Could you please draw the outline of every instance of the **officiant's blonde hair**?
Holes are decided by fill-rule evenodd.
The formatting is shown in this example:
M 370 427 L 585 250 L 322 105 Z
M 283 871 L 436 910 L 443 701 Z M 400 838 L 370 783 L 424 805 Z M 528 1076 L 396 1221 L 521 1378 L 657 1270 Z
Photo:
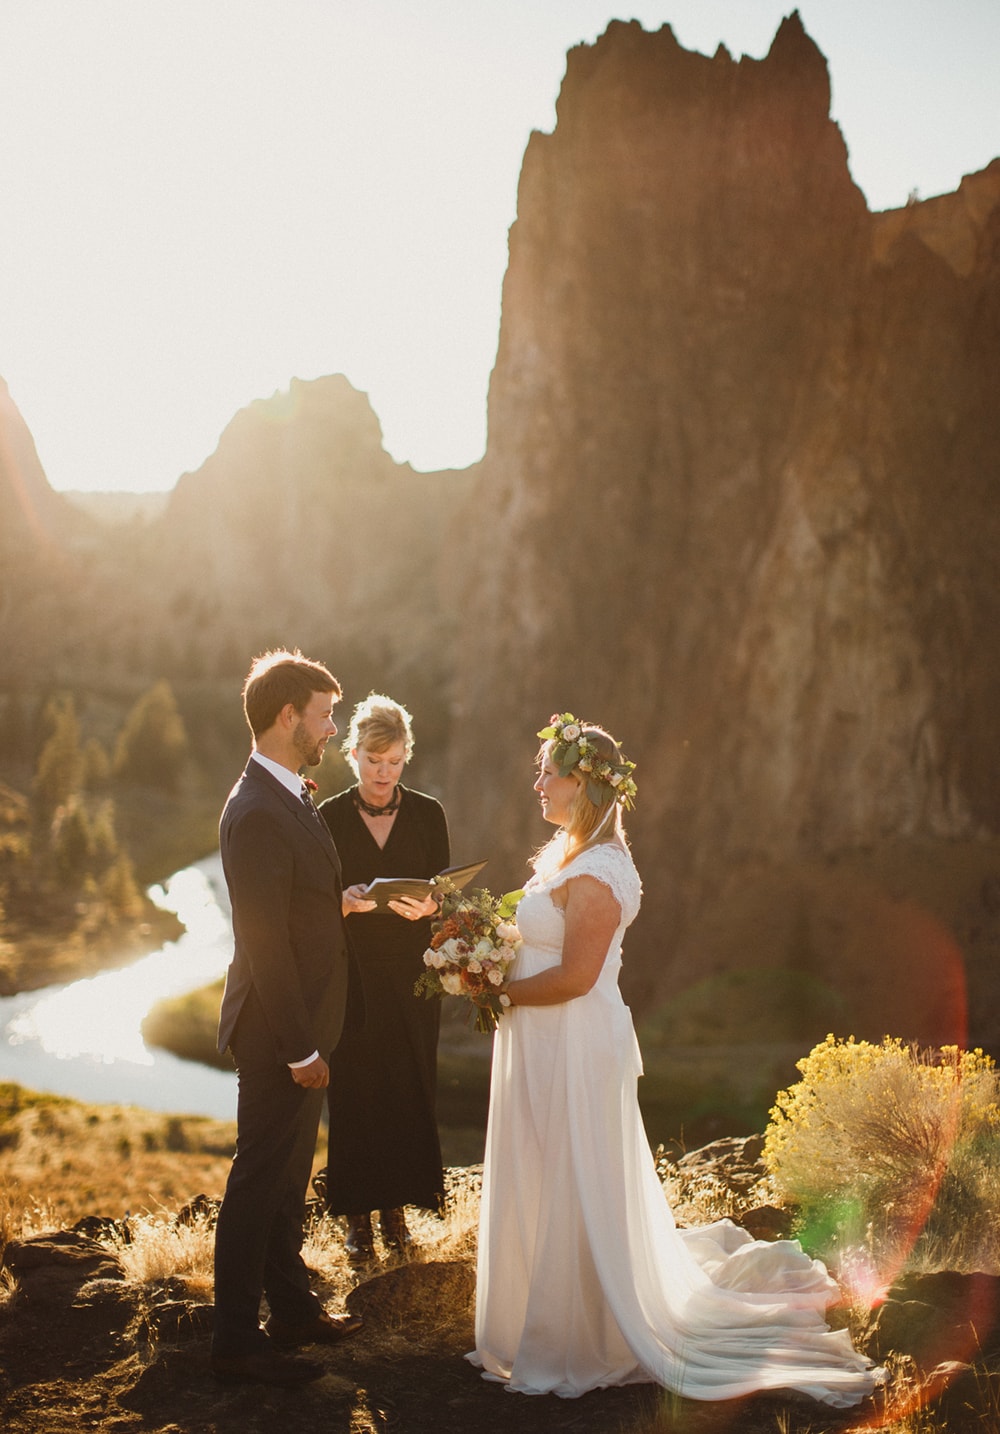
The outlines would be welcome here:
M 398 743 L 403 743 L 405 752 L 404 761 L 408 762 L 413 750 L 412 717 L 406 708 L 386 695 L 373 692 L 355 707 L 341 750 L 357 775 L 358 767 L 352 753 L 360 746 L 378 755 Z
M 586 847 L 624 838 L 621 806 L 615 798 L 613 787 L 602 787 L 602 796 L 607 790 L 607 799 L 599 805 L 591 800 L 585 775 L 576 768 L 569 774 L 577 780 L 578 790 L 574 796 L 567 822 L 535 855 L 532 864 L 536 872 L 549 873 L 563 868 Z M 580 732 L 600 755 L 619 764 L 622 760 L 622 753 L 616 740 L 602 728 L 586 724 Z M 539 750 L 538 761 L 542 761 L 552 742 L 544 742 Z

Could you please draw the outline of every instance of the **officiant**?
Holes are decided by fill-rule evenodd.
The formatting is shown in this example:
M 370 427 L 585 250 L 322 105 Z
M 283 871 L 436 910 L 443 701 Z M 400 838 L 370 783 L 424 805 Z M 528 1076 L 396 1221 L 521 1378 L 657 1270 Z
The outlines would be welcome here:
M 353 1264 L 362 1265 L 377 1258 L 372 1215 L 377 1212 L 382 1246 L 388 1254 L 404 1254 L 411 1238 L 403 1207 L 441 1208 L 445 1188 L 435 1109 L 440 1002 L 414 996 L 414 983 L 424 969 L 423 953 L 429 944 L 436 900 L 431 897 L 390 901 L 389 909 L 353 913 L 346 921 L 362 973 L 367 1015 L 365 1027 L 343 1036 L 331 1062 L 328 1093 L 329 1143 L 324 1195 L 330 1215 L 347 1217 L 346 1251 Z M 322 803 L 320 809 L 338 849 L 345 887 L 384 877 L 431 877 L 449 866 L 450 846 L 446 814 L 437 799 L 405 787 L 400 779 L 413 751 L 412 718 L 404 707 L 387 696 L 373 693 L 354 709 L 343 750 L 358 779 L 355 785 Z

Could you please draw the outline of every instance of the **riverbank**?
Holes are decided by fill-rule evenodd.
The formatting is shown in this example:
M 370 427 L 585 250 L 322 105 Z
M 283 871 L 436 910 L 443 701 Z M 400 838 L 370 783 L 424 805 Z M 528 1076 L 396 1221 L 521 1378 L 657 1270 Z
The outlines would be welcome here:
M 118 969 L 178 938 L 185 929 L 175 914 L 150 899 L 149 890 L 178 870 L 203 858 L 216 844 L 218 801 L 213 795 L 195 791 L 176 796 L 143 788 L 115 791 L 114 824 L 122 853 L 131 873 L 128 898 L 116 905 L 98 882 L 86 881 L 78 892 L 57 881 L 55 872 L 40 868 L 30 880 L 7 881 L 6 899 L 0 903 L 0 997 L 5 998 L 92 977 L 100 972 Z M 33 843 L 28 797 L 0 783 L 0 838 L 0 878 L 3 874 L 2 860 L 26 862 Z
M 53 919 L 48 929 L 36 919 L 31 931 L 7 925 L 0 940 L 0 997 L 9 997 L 94 976 L 100 972 L 120 968 L 180 937 L 184 929 L 174 913 L 159 908 L 152 901 L 144 900 L 141 915 L 108 924 L 87 920 L 87 910 L 75 912 L 75 924 L 69 927 L 60 919 Z

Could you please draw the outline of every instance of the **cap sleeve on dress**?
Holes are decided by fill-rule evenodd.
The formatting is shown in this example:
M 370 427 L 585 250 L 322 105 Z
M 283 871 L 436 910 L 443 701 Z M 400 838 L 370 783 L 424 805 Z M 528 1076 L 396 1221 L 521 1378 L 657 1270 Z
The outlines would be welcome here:
M 609 888 L 620 907 L 624 924 L 630 924 L 637 914 L 641 898 L 641 882 L 630 854 L 618 846 L 606 843 L 585 849 L 564 868 L 552 876 L 546 884 L 551 890 L 577 877 L 585 875 L 594 877 Z

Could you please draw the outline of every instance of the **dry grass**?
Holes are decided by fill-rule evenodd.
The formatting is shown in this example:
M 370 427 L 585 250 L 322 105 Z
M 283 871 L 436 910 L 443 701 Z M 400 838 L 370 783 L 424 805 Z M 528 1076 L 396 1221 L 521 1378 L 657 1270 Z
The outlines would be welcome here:
M 699 1225 L 726 1218 L 738 1220 L 749 1211 L 763 1205 L 777 1203 L 771 1180 L 764 1177 L 738 1190 L 708 1170 L 685 1171 L 676 1169 L 658 1150 L 657 1167 L 665 1193 L 677 1223 L 682 1226 Z
M 3 1268 L 0 1272 L 0 1310 L 13 1301 L 17 1293 L 19 1283 L 9 1269 Z
M 0 1242 L 71 1224 L 88 1214 L 130 1214 L 127 1236 L 112 1232 L 105 1238 L 134 1284 L 149 1290 L 168 1279 L 181 1281 L 194 1302 L 211 1302 L 214 1230 L 210 1213 L 178 1221 L 175 1212 L 198 1192 L 221 1197 L 235 1129 L 227 1123 L 168 1117 L 124 1107 L 92 1107 L 0 1088 Z M 428 1280 L 410 1279 L 388 1290 L 393 1303 L 373 1313 L 384 1359 L 408 1356 L 415 1327 L 426 1349 L 466 1336 L 470 1322 L 479 1199 L 478 1170 L 452 1170 L 444 1217 L 410 1209 L 406 1215 L 415 1239 L 411 1259 L 384 1256 L 379 1272 L 404 1276 L 426 1261 Z M 923 1404 L 919 1378 L 906 1360 L 892 1361 L 892 1397 L 886 1414 L 875 1426 L 890 1434 L 996 1434 L 1000 1428 L 1000 1384 L 983 1372 L 974 1408 L 954 1416 Z M 735 1217 L 774 1194 L 765 1181 L 736 1194 L 712 1176 L 669 1173 L 664 1188 L 681 1224 L 698 1224 L 725 1216 Z M 343 1221 L 315 1215 L 308 1226 L 303 1256 L 318 1276 L 318 1292 L 332 1308 L 341 1308 L 350 1292 L 375 1291 L 384 1281 L 361 1287 L 343 1252 Z M 628 1434 L 696 1434 L 720 1429 L 716 1406 L 696 1406 L 665 1393 L 652 1422 L 629 1426 Z M 853 1427 L 841 1416 L 811 1417 L 798 1408 L 786 1422 L 787 1434 L 845 1434 Z M 0 1276 L 0 1309 L 17 1296 L 14 1280 Z M 782 1434 L 782 1415 L 775 1414 L 774 1430 Z
M 147 1284 L 173 1277 L 185 1277 L 185 1283 L 204 1283 L 210 1290 L 212 1278 L 215 1230 L 213 1221 L 206 1215 L 198 1215 L 189 1222 L 180 1223 L 168 1214 L 148 1215 L 130 1219 L 127 1226 L 128 1237 L 116 1232 L 109 1236 L 107 1242 L 117 1255 L 128 1278 L 138 1283 Z
M 71 1224 L 91 1213 L 118 1219 L 128 1214 L 176 1209 L 198 1193 L 221 1194 L 235 1145 L 235 1124 L 203 1118 L 166 1115 L 124 1106 L 92 1106 L 53 1096 L 37 1095 L 12 1084 L 0 1084 L 0 1171 L 5 1202 L 0 1205 L 0 1237 L 17 1210 L 36 1228 Z

